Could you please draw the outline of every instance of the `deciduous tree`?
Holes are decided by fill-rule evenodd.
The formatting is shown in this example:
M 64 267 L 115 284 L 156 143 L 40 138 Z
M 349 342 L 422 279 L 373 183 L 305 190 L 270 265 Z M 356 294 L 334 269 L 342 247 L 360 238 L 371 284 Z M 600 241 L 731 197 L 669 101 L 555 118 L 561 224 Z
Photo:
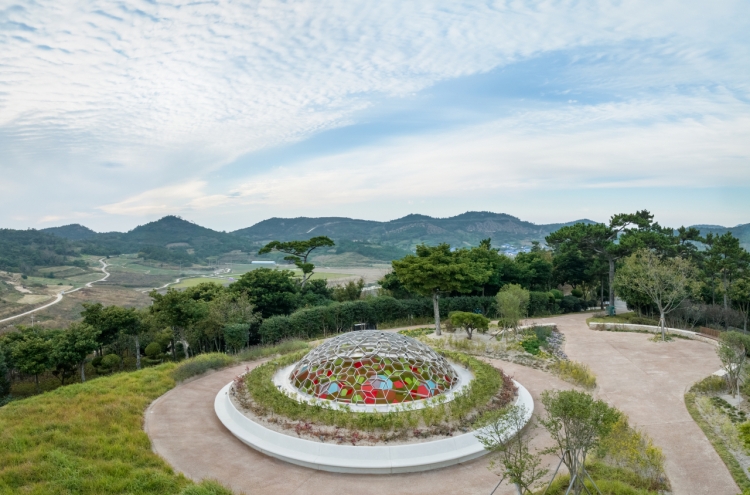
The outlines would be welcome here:
M 694 288 L 695 268 L 691 262 L 680 257 L 670 258 L 662 258 L 650 249 L 641 249 L 627 258 L 616 276 L 616 287 L 626 287 L 642 294 L 649 298 L 657 308 L 660 314 L 659 324 L 661 328 L 662 338 L 665 339 L 665 319 L 666 315 L 676 309 L 691 293 Z
M 744 375 L 744 370 L 747 358 L 747 353 L 750 348 L 750 337 L 739 332 L 733 331 L 721 332 L 717 353 L 722 363 L 726 378 L 733 397 L 739 392 L 740 380 Z
M 489 326 L 490 320 L 482 315 L 474 313 L 468 312 L 455 311 L 450 313 L 449 317 L 450 323 L 454 328 L 462 328 L 466 331 L 468 340 L 472 339 L 473 332 L 476 330 L 483 332 L 487 330 Z

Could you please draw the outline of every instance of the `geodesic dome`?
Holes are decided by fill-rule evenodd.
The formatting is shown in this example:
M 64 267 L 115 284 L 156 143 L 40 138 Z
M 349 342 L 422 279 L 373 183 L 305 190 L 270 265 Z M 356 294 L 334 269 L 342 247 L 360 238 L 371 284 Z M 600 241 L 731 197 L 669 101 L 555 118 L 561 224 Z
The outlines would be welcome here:
M 319 399 L 356 404 L 394 404 L 430 398 L 450 390 L 458 380 L 456 372 L 446 359 L 424 344 L 412 338 L 395 333 L 376 331 L 357 331 L 344 334 L 329 340 L 307 354 L 293 369 L 290 375 L 291 384 L 302 392 Z

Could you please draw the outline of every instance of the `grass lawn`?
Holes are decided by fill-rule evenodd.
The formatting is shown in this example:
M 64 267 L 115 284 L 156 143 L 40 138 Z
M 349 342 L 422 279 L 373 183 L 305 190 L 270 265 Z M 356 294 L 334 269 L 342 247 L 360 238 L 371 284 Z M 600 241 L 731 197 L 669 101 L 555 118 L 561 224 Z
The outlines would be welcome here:
M 149 439 L 142 427 L 144 409 L 153 401 L 176 385 L 170 374 L 175 364 L 165 364 L 131 373 L 122 373 L 60 388 L 31 398 L 12 402 L 0 410 L 0 494 L 178 494 L 182 493 L 205 494 L 227 494 L 232 493 L 208 483 L 195 485 L 183 476 L 174 472 L 170 466 L 152 451 Z
M 179 284 L 170 285 L 169 287 L 177 289 L 182 289 L 196 286 L 202 283 L 215 283 L 221 285 L 227 285 L 231 282 L 228 280 L 224 280 L 216 278 L 202 277 L 195 277 L 182 280 Z

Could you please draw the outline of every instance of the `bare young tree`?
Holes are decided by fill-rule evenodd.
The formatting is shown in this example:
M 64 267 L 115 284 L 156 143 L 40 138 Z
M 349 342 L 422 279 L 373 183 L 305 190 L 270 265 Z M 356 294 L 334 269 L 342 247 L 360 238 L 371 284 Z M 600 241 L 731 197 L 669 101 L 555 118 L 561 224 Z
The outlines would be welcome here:
M 648 249 L 640 249 L 626 259 L 623 266 L 618 272 L 615 281 L 616 287 L 629 289 L 640 293 L 648 297 L 657 307 L 660 314 L 659 325 L 661 329 L 662 340 L 665 340 L 665 319 L 666 315 L 676 309 L 690 294 L 695 283 L 694 279 L 695 269 L 690 261 L 679 257 L 663 259 L 653 251 Z
M 527 409 L 523 406 L 511 406 L 504 416 L 486 426 L 478 438 L 485 448 L 491 452 L 491 458 L 490 469 L 499 468 L 501 479 L 498 485 L 506 480 L 515 485 L 519 495 L 530 494 L 532 489 L 546 476 L 549 470 L 541 467 L 542 464 L 540 454 L 531 451 L 529 445 L 532 438 L 530 434 L 537 425 L 529 421 L 525 433 L 521 431 L 526 424 Z
M 726 374 L 726 378 L 734 398 L 739 392 L 740 380 L 743 375 L 746 359 L 746 354 L 750 346 L 750 337 L 739 332 L 731 331 L 722 332 L 717 350 L 717 354 L 721 361 Z

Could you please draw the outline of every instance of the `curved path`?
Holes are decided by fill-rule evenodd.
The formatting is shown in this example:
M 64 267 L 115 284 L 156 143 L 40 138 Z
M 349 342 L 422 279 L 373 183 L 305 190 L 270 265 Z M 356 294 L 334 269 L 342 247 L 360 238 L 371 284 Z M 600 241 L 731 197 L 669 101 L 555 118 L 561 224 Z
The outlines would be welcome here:
M 110 273 L 105 270 L 109 265 L 104 261 L 105 257 L 99 260 L 102 265 L 101 270 L 105 275 L 103 278 L 87 283 L 83 286 L 66 291 L 62 291 L 57 294 L 55 300 L 51 302 L 26 312 L 2 319 L 0 319 L 0 323 L 6 322 L 18 318 L 43 310 L 60 302 L 65 294 L 69 294 L 80 290 L 84 288 L 90 288 L 95 283 L 105 281 L 110 277 Z
M 736 495 L 740 491 L 713 447 L 688 412 L 684 403 L 684 395 L 692 384 L 720 369 L 721 365 L 714 345 L 694 340 L 678 339 L 666 343 L 649 341 L 651 334 L 597 331 L 590 330 L 585 323 L 586 313 L 554 317 L 560 331 L 566 335 L 565 351 L 571 359 L 589 365 L 597 377 L 596 395 L 628 414 L 631 423 L 644 429 L 664 452 L 666 460 L 666 470 L 675 495 Z
M 242 365 L 214 373 L 177 387 L 155 401 L 146 411 L 145 428 L 152 441 L 153 449 L 178 471 L 195 480 L 207 478 L 216 479 L 236 491 L 248 494 L 310 494 L 355 493 L 361 495 L 389 493 L 428 494 L 489 494 L 499 479 L 488 470 L 488 458 L 481 458 L 464 464 L 430 472 L 395 475 L 348 475 L 315 471 L 291 465 L 263 455 L 242 444 L 221 425 L 212 408 L 217 391 L 246 368 Z M 665 452 L 667 470 L 675 495 L 736 495 L 739 491 L 721 460 L 685 408 L 682 395 L 691 384 L 717 370 L 719 363 L 713 346 L 698 341 L 678 340 L 668 343 L 649 342 L 650 334 L 600 332 L 589 330 L 585 323 L 586 313 L 553 318 L 567 338 L 566 351 L 571 358 L 588 364 L 596 373 L 599 385 L 597 394 L 628 414 L 632 423 L 643 428 Z M 529 389 L 534 399 L 537 413 L 541 410 L 539 395 L 546 389 L 570 389 L 570 385 L 544 372 L 514 364 L 493 360 L 493 364 L 502 368 Z M 539 430 L 533 443 L 541 447 L 550 445 L 548 436 Z M 495 494 L 509 495 L 517 493 L 512 487 L 502 486 Z M 556 461 L 547 457 L 546 461 L 553 469 Z

